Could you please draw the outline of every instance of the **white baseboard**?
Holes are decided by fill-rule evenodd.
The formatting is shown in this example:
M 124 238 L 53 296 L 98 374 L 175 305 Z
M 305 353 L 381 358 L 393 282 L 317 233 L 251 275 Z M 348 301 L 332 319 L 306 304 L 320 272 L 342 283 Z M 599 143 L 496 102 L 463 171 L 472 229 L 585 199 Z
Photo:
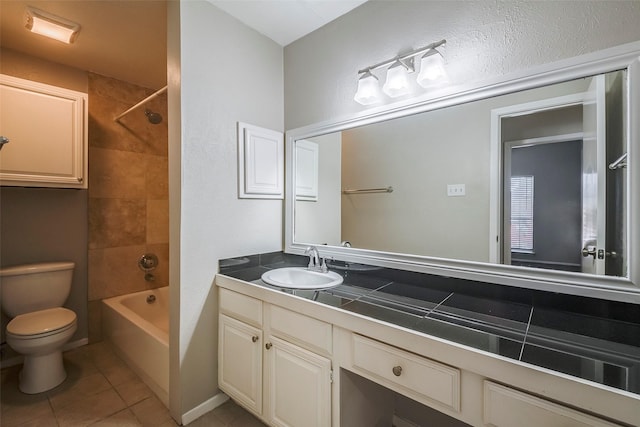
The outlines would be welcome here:
M 190 423 L 205 414 L 211 411 L 224 403 L 230 399 L 225 393 L 220 392 L 214 396 L 210 399 L 206 401 L 182 415 L 182 424 L 186 425 Z
M 18 365 L 23 363 L 23 359 L 24 359 L 22 355 L 18 355 L 4 360 L 0 363 L 0 368 L 5 368 Z M 67 351 L 79 347 L 83 346 L 88 344 L 88 338 L 83 338 L 75 341 L 69 342 L 63 346 L 62 351 Z

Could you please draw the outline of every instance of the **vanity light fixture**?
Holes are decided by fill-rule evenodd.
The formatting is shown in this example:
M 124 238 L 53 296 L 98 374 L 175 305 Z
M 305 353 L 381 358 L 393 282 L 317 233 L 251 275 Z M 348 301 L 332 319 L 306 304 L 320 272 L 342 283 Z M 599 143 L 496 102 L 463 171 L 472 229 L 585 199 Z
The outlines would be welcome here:
M 422 57 L 420 61 L 420 71 L 417 77 L 417 83 L 424 88 L 432 86 L 439 81 L 446 79 L 446 72 L 444 66 L 444 59 L 441 53 L 435 49 L 429 49 Z
M 385 83 L 383 86 L 383 92 L 393 98 L 405 95 L 409 93 L 409 87 L 408 74 L 414 71 L 413 67 L 398 59 L 388 68 Z
M 446 76 L 442 53 L 435 49 L 444 45 L 447 40 L 440 40 L 422 48 L 417 49 L 410 52 L 365 68 L 358 71 L 361 76 L 358 81 L 358 88 L 353 100 L 363 105 L 369 105 L 381 101 L 378 84 L 378 78 L 374 75 L 373 71 L 387 67 L 386 80 L 382 90 L 386 95 L 393 98 L 405 95 L 410 92 L 410 87 L 408 75 L 415 71 L 414 61 L 416 56 L 424 54 L 420 61 L 420 72 L 416 81 L 423 87 L 429 87 Z
M 25 27 L 32 32 L 69 44 L 74 41 L 80 29 L 80 25 L 71 21 L 32 7 L 27 7 L 26 14 L 26 20 Z
M 360 78 L 358 81 L 358 88 L 354 98 L 355 101 L 363 105 L 370 105 L 378 102 L 381 100 L 379 84 L 378 78 L 369 71 L 366 71 Z

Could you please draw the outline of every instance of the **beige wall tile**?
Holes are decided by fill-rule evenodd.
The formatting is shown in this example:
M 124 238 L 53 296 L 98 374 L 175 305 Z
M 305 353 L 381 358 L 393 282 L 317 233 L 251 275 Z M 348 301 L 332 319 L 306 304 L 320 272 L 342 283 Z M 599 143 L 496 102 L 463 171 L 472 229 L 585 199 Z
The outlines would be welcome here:
M 169 202 L 166 200 L 147 200 L 147 207 L 146 209 L 147 217 L 146 232 L 147 230 L 146 241 L 148 244 L 161 243 L 169 243 Z
M 144 244 L 146 240 L 146 199 L 115 199 L 89 198 L 89 248 L 108 248 Z
M 138 268 L 137 263 L 139 258 L 145 253 L 146 249 L 144 245 L 135 245 L 131 246 L 101 249 L 93 249 L 89 250 L 89 300 L 92 301 L 143 290 L 147 287 L 144 279 L 144 272 Z
M 90 151 L 89 156 L 90 171 L 89 176 L 89 196 L 93 198 L 146 198 L 146 174 L 147 156 L 137 153 L 93 147 Z
M 167 95 L 162 94 L 124 116 L 117 123 L 114 118 L 155 91 L 107 77 L 89 73 L 89 79 L 89 247 L 89 301 L 93 302 L 90 317 L 90 342 L 102 339 L 99 327 L 99 300 L 113 296 L 140 291 L 149 288 L 168 285 L 168 170 Z M 149 282 L 144 281 L 144 272 L 137 268 L 138 258 L 145 252 L 156 252 L 162 262 L 154 274 L 156 280 Z M 162 122 L 155 125 L 150 123 L 145 114 L 146 108 L 163 116 Z M 149 243 L 153 247 L 144 250 Z
M 168 157 L 147 155 L 146 194 L 148 199 L 168 199 Z

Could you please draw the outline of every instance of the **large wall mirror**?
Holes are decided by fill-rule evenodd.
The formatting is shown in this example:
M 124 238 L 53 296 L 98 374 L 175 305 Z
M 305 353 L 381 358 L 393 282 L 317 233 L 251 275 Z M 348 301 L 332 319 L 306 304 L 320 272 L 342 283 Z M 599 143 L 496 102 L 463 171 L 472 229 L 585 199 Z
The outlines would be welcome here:
M 326 123 L 288 131 L 288 179 L 286 219 L 287 251 L 299 253 L 308 245 L 317 245 L 323 255 L 352 263 L 363 263 L 626 301 L 640 301 L 638 282 L 638 178 L 633 166 L 638 149 L 638 118 L 638 43 L 578 58 L 478 88 L 471 88 L 434 100 L 407 104 L 390 112 L 373 113 L 335 123 Z

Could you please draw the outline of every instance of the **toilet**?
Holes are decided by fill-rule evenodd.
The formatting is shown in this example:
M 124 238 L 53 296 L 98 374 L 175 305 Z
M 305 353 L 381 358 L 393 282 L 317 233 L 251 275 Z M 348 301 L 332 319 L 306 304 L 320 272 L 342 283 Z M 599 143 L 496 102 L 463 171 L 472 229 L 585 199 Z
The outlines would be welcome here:
M 74 312 L 62 306 L 70 293 L 73 271 L 75 266 L 74 262 L 52 262 L 46 263 L 19 265 L 0 269 L 1 309 L 11 320 L 6 327 L 6 341 L 11 348 L 25 357 L 19 380 L 19 390 L 28 394 L 37 394 L 51 389 L 62 383 L 66 377 L 62 356 L 62 347 L 73 335 L 77 328 L 77 318 Z

